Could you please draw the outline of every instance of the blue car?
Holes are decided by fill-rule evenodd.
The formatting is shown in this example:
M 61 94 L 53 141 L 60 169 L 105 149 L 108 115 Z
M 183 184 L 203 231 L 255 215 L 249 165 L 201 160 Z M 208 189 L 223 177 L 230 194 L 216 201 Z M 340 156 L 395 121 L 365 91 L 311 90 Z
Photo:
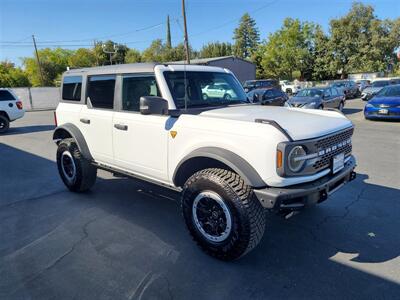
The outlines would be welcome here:
M 366 119 L 389 119 L 400 120 L 400 84 L 395 85 L 386 86 L 371 99 L 366 105 L 364 111 L 364 115 Z

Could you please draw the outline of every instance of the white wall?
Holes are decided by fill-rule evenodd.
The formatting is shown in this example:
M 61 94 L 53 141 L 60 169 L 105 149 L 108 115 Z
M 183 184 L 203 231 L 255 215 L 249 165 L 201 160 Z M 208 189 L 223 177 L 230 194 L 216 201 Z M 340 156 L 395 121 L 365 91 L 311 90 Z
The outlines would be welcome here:
M 33 88 L 12 88 L 12 90 L 23 103 L 25 109 L 29 111 L 30 110 L 38 110 L 55 109 L 60 101 L 61 96 L 60 95 L 60 88 L 56 87 L 37 87 Z

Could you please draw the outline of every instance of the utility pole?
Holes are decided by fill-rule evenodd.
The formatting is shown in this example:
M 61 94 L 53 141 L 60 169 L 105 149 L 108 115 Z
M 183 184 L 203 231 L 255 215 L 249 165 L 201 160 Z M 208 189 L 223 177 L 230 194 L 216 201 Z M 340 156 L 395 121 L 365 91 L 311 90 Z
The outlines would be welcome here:
M 33 42 L 35 50 L 36 56 L 37 61 L 40 75 L 42 86 L 44 86 L 44 79 L 42 70 L 42 66 L 41 65 L 39 56 L 36 43 L 35 37 L 36 36 L 32 35 Z
M 112 64 L 112 55 L 117 53 L 119 49 L 119 46 L 116 44 L 113 45 L 113 47 L 114 51 L 110 51 L 106 49 L 107 47 L 107 45 L 105 44 L 103 44 L 102 47 L 104 53 L 109 54 L 110 64 L 111 66 Z
M 190 52 L 189 45 L 187 28 L 186 13 L 185 4 L 185 0 L 182 0 L 182 11 L 184 22 L 184 42 L 186 54 L 186 60 L 187 64 L 190 64 Z
M 170 23 L 170 19 L 168 14 L 167 19 L 167 39 L 166 44 L 167 48 L 172 48 L 171 34 Z

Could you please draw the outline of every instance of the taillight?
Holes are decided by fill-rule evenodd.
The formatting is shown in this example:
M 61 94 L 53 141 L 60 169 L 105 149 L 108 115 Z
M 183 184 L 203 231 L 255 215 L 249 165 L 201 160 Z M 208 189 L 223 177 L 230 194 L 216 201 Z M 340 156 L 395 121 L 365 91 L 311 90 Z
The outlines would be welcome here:
M 56 128 L 58 126 L 57 119 L 56 111 L 54 111 L 54 121 Z
M 17 101 L 16 104 L 17 108 L 21 110 L 22 108 L 23 110 L 23 103 L 21 101 Z

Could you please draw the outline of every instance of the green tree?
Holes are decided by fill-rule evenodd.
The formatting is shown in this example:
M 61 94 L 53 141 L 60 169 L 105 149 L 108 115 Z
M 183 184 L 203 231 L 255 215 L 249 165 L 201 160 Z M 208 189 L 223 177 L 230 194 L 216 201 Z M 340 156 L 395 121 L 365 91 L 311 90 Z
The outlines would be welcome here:
M 312 72 L 313 62 L 313 55 L 314 39 L 316 27 L 313 23 L 305 22 L 301 22 L 297 19 L 286 18 L 282 28 L 270 35 L 258 51 L 257 55 L 259 60 L 265 77 L 272 77 L 284 79 L 292 79 L 295 74 L 299 74 L 302 79 L 310 79 Z
M 125 62 L 128 63 L 138 63 L 142 61 L 142 59 L 140 51 L 131 48 L 131 49 L 128 50 L 125 56 Z
M 240 21 L 239 26 L 235 29 L 233 38 L 235 42 L 234 47 L 234 52 L 236 56 L 243 58 L 250 58 L 254 51 L 256 51 L 260 39 L 259 32 L 255 20 L 251 18 L 249 14 L 245 13 L 242 17 Z
M 386 71 L 388 66 L 395 58 L 394 50 L 400 45 L 398 25 L 399 19 L 393 21 L 389 20 L 379 20 L 374 14 L 374 10 L 372 6 L 355 2 L 348 14 L 340 18 L 331 20 L 330 25 L 330 44 L 335 68 L 345 77 L 350 73 L 359 72 L 367 72 Z
M 332 52 L 329 38 L 318 25 L 315 33 L 314 48 L 314 56 L 313 71 L 312 75 L 313 79 L 320 80 L 325 80 L 332 79 L 336 74 L 336 70 L 333 63 L 333 52 Z
M 100 41 L 96 42 L 93 50 L 96 61 L 96 65 L 111 65 L 110 59 L 110 55 L 111 57 L 112 64 L 121 64 L 125 63 L 125 56 L 129 49 L 127 46 L 120 44 L 114 42 L 110 40 L 104 42 Z
M 143 51 L 142 56 L 142 60 L 145 62 L 162 62 L 164 61 L 165 53 L 165 45 L 163 44 L 161 39 L 155 39 L 148 48 Z
M 75 51 L 68 59 L 68 66 L 72 68 L 74 68 L 91 67 L 96 66 L 96 57 L 93 50 L 92 49 L 80 48 Z
M 56 85 L 56 78 L 66 70 L 68 66 L 68 62 L 69 58 L 73 55 L 73 51 L 65 49 L 59 48 L 52 49 L 46 48 L 38 51 L 41 63 L 43 75 L 44 83 L 43 81 L 44 86 L 52 86 Z M 35 57 L 27 57 L 23 59 L 23 64 L 27 75 L 32 86 L 42 86 L 40 71 Z
M 202 58 L 208 58 L 217 57 L 228 56 L 233 54 L 233 48 L 232 44 L 228 43 L 220 42 L 212 42 L 203 46 L 199 52 L 199 56 Z
M 28 78 L 24 71 L 20 68 L 16 67 L 15 66 L 14 64 L 8 61 L 2 61 L 4 62 L 0 62 L 0 86 L 3 87 L 26 87 L 30 86 L 30 83 Z

